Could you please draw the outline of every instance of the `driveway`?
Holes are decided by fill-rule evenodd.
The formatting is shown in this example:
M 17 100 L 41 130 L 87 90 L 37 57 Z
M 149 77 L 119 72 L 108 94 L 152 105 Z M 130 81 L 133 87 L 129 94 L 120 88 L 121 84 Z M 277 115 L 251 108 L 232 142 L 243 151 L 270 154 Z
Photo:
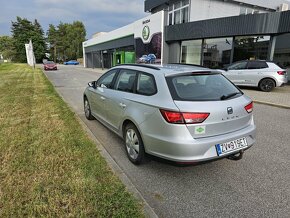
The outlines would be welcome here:
M 107 129 L 97 121 L 86 121 L 83 111 L 82 94 L 88 82 L 97 79 L 101 74 L 93 70 L 85 69 L 80 66 L 59 66 L 59 70 L 46 72 L 46 74 L 57 90 L 76 113 L 86 124 L 123 171 L 129 178 L 155 212 L 160 217 L 290 217 L 290 148 L 289 144 L 290 138 L 290 110 L 263 105 L 255 104 L 255 119 L 257 127 L 257 143 L 245 153 L 244 158 L 239 161 L 232 161 L 225 159 L 201 165 L 182 167 L 152 157 L 145 165 L 137 166 L 130 163 L 125 154 L 122 140 Z

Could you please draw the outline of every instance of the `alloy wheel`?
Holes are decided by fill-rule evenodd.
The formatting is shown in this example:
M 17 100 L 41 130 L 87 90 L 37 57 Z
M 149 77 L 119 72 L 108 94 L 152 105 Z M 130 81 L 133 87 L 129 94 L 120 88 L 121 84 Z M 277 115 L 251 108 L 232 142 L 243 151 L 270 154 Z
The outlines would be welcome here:
M 126 145 L 127 151 L 130 157 L 134 160 L 136 160 L 137 159 L 139 154 L 140 144 L 138 136 L 134 129 L 128 129 L 126 133 Z

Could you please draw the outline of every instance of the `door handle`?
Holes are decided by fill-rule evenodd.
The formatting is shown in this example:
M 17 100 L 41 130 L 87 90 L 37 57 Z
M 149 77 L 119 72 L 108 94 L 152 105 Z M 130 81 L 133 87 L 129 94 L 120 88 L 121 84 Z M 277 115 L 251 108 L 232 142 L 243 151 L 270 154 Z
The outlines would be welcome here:
M 105 100 L 106 98 L 102 96 L 101 97 L 100 96 L 101 100 Z
M 119 106 L 123 108 L 126 108 L 126 105 L 123 103 L 119 103 Z

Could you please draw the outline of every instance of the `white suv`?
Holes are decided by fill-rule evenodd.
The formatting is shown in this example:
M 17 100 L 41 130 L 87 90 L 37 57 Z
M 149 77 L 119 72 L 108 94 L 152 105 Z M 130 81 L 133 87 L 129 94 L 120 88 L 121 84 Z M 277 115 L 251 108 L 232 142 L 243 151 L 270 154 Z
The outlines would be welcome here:
M 279 87 L 288 82 L 287 74 L 286 70 L 281 68 L 272 62 L 257 60 L 253 61 L 242 61 L 236 62 L 225 68 L 223 74 L 235 84 L 239 86 L 248 86 L 259 87 L 263 91 L 268 92 L 272 91 L 274 87 Z

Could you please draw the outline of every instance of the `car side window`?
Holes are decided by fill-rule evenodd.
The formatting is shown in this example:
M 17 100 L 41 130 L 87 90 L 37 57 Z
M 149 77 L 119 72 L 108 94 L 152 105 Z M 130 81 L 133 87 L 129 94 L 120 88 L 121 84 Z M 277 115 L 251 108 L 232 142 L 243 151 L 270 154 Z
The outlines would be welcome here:
M 113 87 L 113 81 L 115 76 L 117 72 L 117 70 L 112 70 L 106 73 L 98 80 L 96 86 L 97 84 L 97 87 L 107 88 L 112 89 Z
M 137 90 L 136 90 L 138 94 L 145 95 L 154 95 L 157 91 L 155 81 L 153 76 L 148 74 L 143 73 L 139 73 L 137 85 Z
M 136 78 L 137 72 L 133 70 L 123 69 L 121 70 L 120 71 L 119 76 L 116 82 L 116 89 L 122 91 L 133 93 L 134 91 Z
M 251 61 L 250 63 L 249 61 L 247 68 L 250 69 L 261 69 L 268 68 L 268 66 L 266 62 L 258 61 Z
M 247 65 L 247 62 L 237 62 L 239 63 L 235 63 L 228 67 L 228 70 L 237 70 L 246 69 Z

